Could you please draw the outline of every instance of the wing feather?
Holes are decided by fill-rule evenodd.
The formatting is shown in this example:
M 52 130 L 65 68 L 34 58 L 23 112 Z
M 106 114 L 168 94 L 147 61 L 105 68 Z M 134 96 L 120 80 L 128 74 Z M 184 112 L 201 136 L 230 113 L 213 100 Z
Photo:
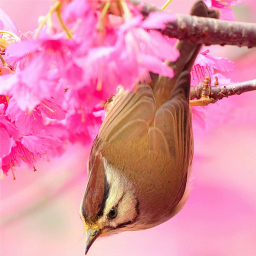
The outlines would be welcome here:
M 132 134 L 135 128 L 135 134 L 142 134 L 145 130 L 145 121 L 148 125 L 151 122 L 154 116 L 154 98 L 152 90 L 150 86 L 146 85 L 140 85 L 136 93 L 130 92 L 125 92 L 119 100 L 111 109 L 107 115 L 100 129 L 99 136 L 106 141 L 109 141 L 118 134 L 124 133 L 124 129 L 127 129 L 126 125 L 128 124 L 131 129 Z
M 147 122 L 143 120 L 139 119 L 137 119 L 129 122 L 123 126 L 120 127 L 117 132 L 112 135 L 108 141 L 112 143 L 115 142 L 120 141 L 124 142 L 124 143 L 129 141 L 132 139 L 147 133 L 148 131 L 149 126 Z
M 167 141 L 162 131 L 159 129 L 155 127 L 150 127 L 148 132 L 149 140 L 149 150 L 153 152 L 155 152 L 162 151 L 164 155 L 168 156 L 169 155 L 170 155 Z

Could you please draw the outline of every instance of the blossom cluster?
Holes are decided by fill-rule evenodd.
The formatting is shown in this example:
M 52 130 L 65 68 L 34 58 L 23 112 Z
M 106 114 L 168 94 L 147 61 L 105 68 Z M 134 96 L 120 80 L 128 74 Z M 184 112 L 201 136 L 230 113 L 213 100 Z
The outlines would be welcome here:
M 125 0 L 112 1 L 96 0 L 78 0 L 66 1 L 56 1 L 47 15 L 40 20 L 39 27 L 34 31 L 19 33 L 14 23 L 4 11 L 0 9 L 0 139 L 0 168 L 5 174 L 19 165 L 22 161 L 27 163 L 35 169 L 34 164 L 37 159 L 47 155 L 47 158 L 61 154 L 65 149 L 66 144 L 78 142 L 85 144 L 90 143 L 95 136 L 104 117 L 102 102 L 115 93 L 117 86 L 121 85 L 126 89 L 130 89 L 139 79 L 147 77 L 149 71 L 169 77 L 173 77 L 173 70 L 164 63 L 164 61 L 175 61 L 180 54 L 156 29 L 165 29 L 165 23 L 175 18 L 169 13 L 153 13 L 145 20 L 138 9 Z M 58 23 L 53 22 L 53 18 L 57 19 Z
M 180 54 L 174 47 L 174 39 L 170 40 L 161 34 L 157 29 L 165 29 L 165 22 L 172 21 L 176 17 L 168 13 L 151 13 L 145 20 L 139 11 L 140 6 L 135 7 L 126 0 L 107 1 L 103 0 L 62 0 L 55 1 L 47 15 L 39 19 L 39 25 L 36 30 L 23 33 L 19 33 L 17 27 L 6 13 L 0 9 L 0 156 L 0 167 L 4 174 L 25 162 L 35 168 L 34 163 L 41 157 L 59 156 L 64 152 L 67 144 L 79 142 L 85 145 L 91 142 L 95 137 L 105 114 L 103 103 L 116 92 L 116 88 L 120 85 L 129 90 L 140 80 L 148 81 L 150 72 L 169 77 L 173 77 L 173 71 L 164 61 L 175 61 Z M 212 75 L 218 70 L 224 72 L 234 68 L 233 63 L 224 58 L 215 57 L 208 54 L 210 50 L 204 50 L 198 57 L 192 70 L 192 86 L 204 80 L 205 76 Z M 227 9 L 237 1 L 227 1 L 205 0 L 208 6 L 223 9 Z

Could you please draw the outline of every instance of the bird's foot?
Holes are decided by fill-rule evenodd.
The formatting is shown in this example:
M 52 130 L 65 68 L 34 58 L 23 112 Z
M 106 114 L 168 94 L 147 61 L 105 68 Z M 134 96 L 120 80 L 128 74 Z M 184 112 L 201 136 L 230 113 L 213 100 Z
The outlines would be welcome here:
M 197 100 L 190 100 L 190 106 L 206 106 L 211 103 L 215 103 L 216 101 L 215 99 L 210 97 L 211 91 L 211 80 L 209 76 L 207 76 L 204 81 L 204 83 L 201 94 L 201 98 Z M 218 84 L 218 80 L 216 76 L 216 78 L 215 85 L 217 86 Z

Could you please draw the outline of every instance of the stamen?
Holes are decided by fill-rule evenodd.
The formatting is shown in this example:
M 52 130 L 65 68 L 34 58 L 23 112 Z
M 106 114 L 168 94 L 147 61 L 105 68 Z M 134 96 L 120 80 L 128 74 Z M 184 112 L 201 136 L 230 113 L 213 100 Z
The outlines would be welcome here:
M 123 9 L 124 13 L 123 18 L 125 19 L 123 20 L 127 20 L 131 18 L 132 18 L 132 13 L 131 13 L 125 0 L 120 0 L 120 3 Z
M 2 169 L 0 169 L 0 179 L 3 180 L 4 178 L 4 173 Z
M 161 9 L 164 10 L 172 1 L 173 0 L 168 0 Z
M 104 20 L 107 14 L 108 10 L 110 6 L 110 1 L 108 1 L 104 6 L 102 11 L 100 15 L 99 21 L 97 25 L 97 27 L 96 25 L 98 31 L 103 33 L 104 35 L 106 31 L 106 29 L 105 31 Z
M 218 77 L 215 77 L 215 83 L 214 81 L 215 86 L 219 86 L 219 84 Z
M 50 111 L 50 112 L 54 113 L 57 111 L 52 109 L 42 101 L 41 104 L 42 105 Z
M 81 109 L 82 114 L 81 112 L 81 117 L 82 115 L 81 122 L 84 123 L 85 123 L 86 119 L 85 118 L 85 112 L 83 106 Z
M 103 72 L 101 67 L 98 75 L 98 77 L 96 89 L 97 91 L 101 91 L 102 89 L 102 81 L 103 79 L 102 74 Z
M 47 21 L 49 18 L 50 17 L 51 17 L 54 12 L 55 11 L 60 7 L 61 3 L 60 1 L 57 1 L 52 7 L 48 13 L 44 18 L 42 22 L 40 22 L 39 26 L 34 36 L 34 38 L 38 38 L 39 34 L 43 27 L 47 22 Z
M 12 176 L 13 174 L 13 180 L 16 180 L 15 173 L 14 175 L 14 170 L 11 166 Z
M 33 163 L 34 157 L 32 153 L 22 145 L 20 144 L 22 143 L 17 143 L 17 145 L 19 153 L 20 158 L 25 162 L 33 166 L 34 167 Z
M 57 16 L 59 21 L 61 25 L 61 26 L 66 33 L 68 37 L 68 38 L 72 38 L 72 36 L 69 31 L 67 27 L 65 25 L 62 19 L 61 14 L 60 8 L 61 4 L 60 1 L 58 6 L 57 4 L 56 10 Z M 50 16 L 51 18 L 51 15 Z
M 16 41 L 17 42 L 21 41 L 19 37 L 15 34 L 9 31 L 0 30 L 0 34 L 8 34 L 12 36 Z

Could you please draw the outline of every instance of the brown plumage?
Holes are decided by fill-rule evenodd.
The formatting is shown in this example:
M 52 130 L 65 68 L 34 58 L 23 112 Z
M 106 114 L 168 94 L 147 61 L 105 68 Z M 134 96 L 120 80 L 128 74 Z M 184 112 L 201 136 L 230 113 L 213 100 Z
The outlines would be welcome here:
M 190 73 L 185 70 L 177 80 L 176 85 L 170 94 L 170 99 L 157 108 L 158 97 L 163 98 L 160 93 L 156 98 L 152 89 L 149 85 L 137 85 L 136 92 L 120 91 L 115 102 L 108 112 L 97 137 L 94 142 L 89 161 L 89 178 L 87 187 L 81 207 L 86 230 L 98 230 L 97 235 L 106 235 L 127 230 L 135 230 L 149 228 L 166 221 L 178 212 L 185 201 L 184 193 L 186 188 L 193 152 L 191 125 L 191 117 L 189 103 Z M 107 212 L 105 208 L 108 203 L 108 198 L 115 197 L 111 191 L 112 182 L 117 184 L 122 192 L 127 198 L 122 209 L 117 209 L 120 215 L 127 215 L 127 218 L 118 217 L 115 223 L 108 221 Z M 120 183 L 128 184 L 130 192 L 123 189 Z M 109 175 L 117 171 L 119 178 Z M 132 205 L 126 205 L 130 199 Z M 110 209 L 117 206 L 113 204 Z M 128 208 L 132 209 L 130 214 Z

